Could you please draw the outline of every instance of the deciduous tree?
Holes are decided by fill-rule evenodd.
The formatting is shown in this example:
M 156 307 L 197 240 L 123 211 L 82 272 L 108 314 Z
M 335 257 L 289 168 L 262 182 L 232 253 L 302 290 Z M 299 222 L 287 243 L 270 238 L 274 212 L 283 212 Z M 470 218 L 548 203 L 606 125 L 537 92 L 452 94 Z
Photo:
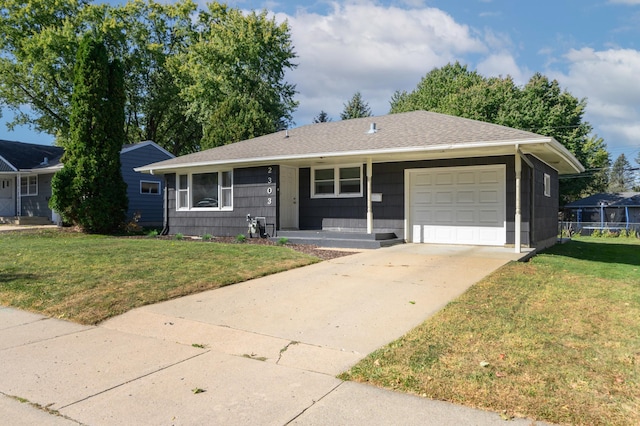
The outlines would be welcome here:
M 285 71 L 296 67 L 293 61 L 296 56 L 291 41 L 290 28 L 286 22 L 279 24 L 264 11 L 260 13 L 252 12 L 245 15 L 239 10 L 211 2 L 208 11 L 200 13 L 189 48 L 170 59 L 171 71 L 178 81 L 182 97 L 188 105 L 188 116 L 197 120 L 203 127 L 202 148 L 210 148 L 274 132 L 288 127 L 292 122 L 292 113 L 298 103 L 293 100 L 295 86 L 284 81 Z
M 293 67 L 294 54 L 288 24 L 277 24 L 264 12 L 245 15 L 240 11 L 214 2 L 207 5 L 208 9 L 199 10 L 194 0 L 179 0 L 170 4 L 148 0 L 131 0 L 121 5 L 93 4 L 86 0 L 4 0 L 0 9 L 0 93 L 0 106 L 13 110 L 15 118 L 10 125 L 28 125 L 39 131 L 54 135 L 59 144 L 69 136 L 74 63 L 80 39 L 86 31 L 93 31 L 102 38 L 110 55 L 121 59 L 125 78 L 126 99 L 125 110 L 125 130 L 128 143 L 153 140 L 176 155 L 193 152 L 214 144 L 226 143 L 270 132 L 289 125 L 296 102 L 292 100 L 296 88 L 283 80 L 285 71 Z

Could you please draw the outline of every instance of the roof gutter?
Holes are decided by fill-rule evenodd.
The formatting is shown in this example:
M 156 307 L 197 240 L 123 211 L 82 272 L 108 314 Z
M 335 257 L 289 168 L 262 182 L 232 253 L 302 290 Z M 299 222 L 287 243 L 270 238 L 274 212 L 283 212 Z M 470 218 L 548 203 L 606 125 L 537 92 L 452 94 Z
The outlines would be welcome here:
M 454 144 L 431 146 L 424 146 L 355 151 L 333 152 L 320 152 L 308 154 L 286 155 L 279 155 L 267 157 L 261 157 L 203 161 L 186 163 L 176 163 L 164 165 L 157 163 L 135 168 L 133 171 L 153 174 L 173 171 L 186 168 L 222 165 L 253 164 L 264 164 L 282 161 L 292 161 L 319 158 L 329 158 L 359 156 L 376 156 L 392 154 L 399 154 L 429 152 L 437 152 L 449 150 L 458 150 L 494 147 L 502 147 L 544 144 L 552 146 L 558 150 L 553 144 L 557 144 L 561 149 L 559 153 L 563 150 L 568 154 L 561 156 L 579 171 L 575 164 L 579 164 L 575 157 L 556 141 L 552 138 L 536 138 L 527 140 L 491 141 L 484 141 L 460 144 Z M 573 157 L 574 161 L 570 161 L 567 155 Z

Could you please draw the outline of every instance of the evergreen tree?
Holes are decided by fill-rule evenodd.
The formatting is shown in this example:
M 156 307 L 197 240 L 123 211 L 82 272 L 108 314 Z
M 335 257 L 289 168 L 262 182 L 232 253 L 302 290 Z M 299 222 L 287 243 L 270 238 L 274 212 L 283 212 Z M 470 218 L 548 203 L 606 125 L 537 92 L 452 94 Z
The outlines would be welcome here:
M 124 107 L 125 99 L 123 70 L 118 61 L 109 62 L 106 47 L 95 36 L 87 34 L 82 39 L 78 50 L 74 75 L 73 94 L 71 100 L 70 134 L 64 143 L 63 169 L 53 176 L 50 207 L 60 213 L 64 221 L 80 226 L 86 233 L 108 233 L 116 230 L 123 225 L 127 209 L 126 185 L 121 174 L 120 152 L 125 139 L 124 126 Z
M 314 117 L 313 122 L 314 123 L 319 123 L 328 122 L 332 121 L 332 120 L 324 110 L 321 110 L 321 111 L 318 116 Z
M 360 92 L 356 92 L 348 103 L 344 104 L 344 109 L 340 116 L 342 120 L 354 119 L 355 118 L 370 117 L 372 114 L 368 103 L 364 102 Z
M 608 191 L 613 193 L 629 191 L 634 187 L 634 178 L 631 166 L 624 153 L 621 153 L 613 164 L 610 171 Z

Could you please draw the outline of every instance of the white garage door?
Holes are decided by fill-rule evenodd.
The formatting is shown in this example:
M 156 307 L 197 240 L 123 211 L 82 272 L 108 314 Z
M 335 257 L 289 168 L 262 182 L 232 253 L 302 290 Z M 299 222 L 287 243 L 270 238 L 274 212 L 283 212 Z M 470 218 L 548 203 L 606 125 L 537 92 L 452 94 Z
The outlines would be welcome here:
M 412 242 L 483 245 L 504 245 L 506 241 L 505 212 L 505 165 L 491 165 L 407 170 L 408 202 L 408 237 Z

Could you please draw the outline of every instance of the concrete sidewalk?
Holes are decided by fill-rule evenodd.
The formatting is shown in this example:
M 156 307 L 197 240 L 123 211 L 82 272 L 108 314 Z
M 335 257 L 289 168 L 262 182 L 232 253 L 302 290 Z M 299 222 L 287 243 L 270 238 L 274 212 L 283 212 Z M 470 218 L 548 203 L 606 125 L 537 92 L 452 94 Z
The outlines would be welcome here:
M 140 308 L 92 328 L 7 308 L 0 308 L 0 411 L 6 424 L 147 424 L 151 425 L 250 424 L 386 424 L 491 425 L 505 422 L 496 414 L 343 381 L 334 378 L 370 352 L 409 331 L 495 269 L 522 256 L 506 249 L 457 246 L 403 245 L 363 252 L 208 292 Z M 514 424 L 531 425 L 530 420 L 518 419 Z M 61 414 L 55 416 L 36 406 Z

